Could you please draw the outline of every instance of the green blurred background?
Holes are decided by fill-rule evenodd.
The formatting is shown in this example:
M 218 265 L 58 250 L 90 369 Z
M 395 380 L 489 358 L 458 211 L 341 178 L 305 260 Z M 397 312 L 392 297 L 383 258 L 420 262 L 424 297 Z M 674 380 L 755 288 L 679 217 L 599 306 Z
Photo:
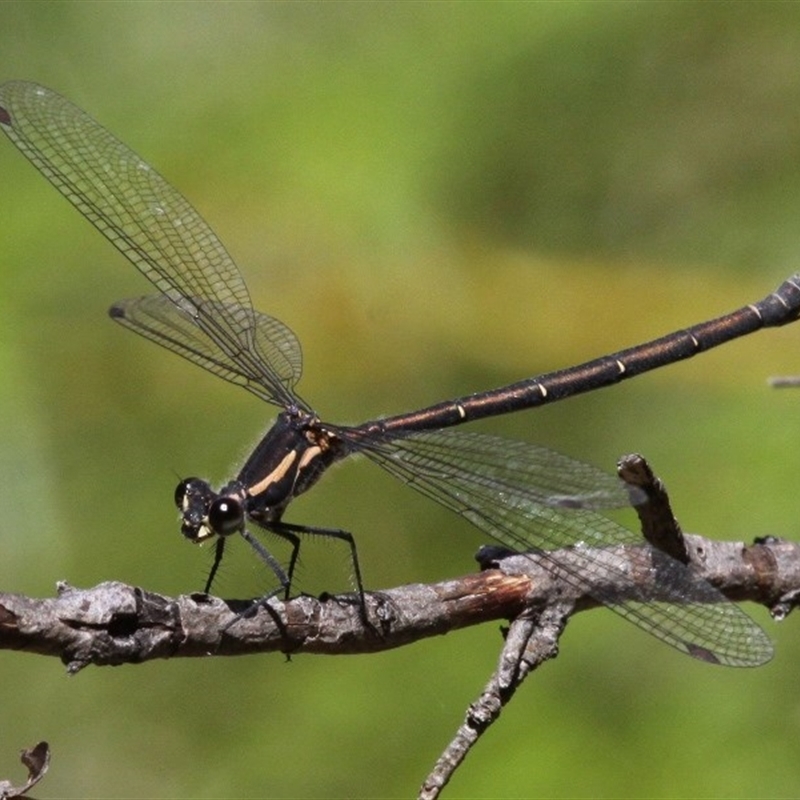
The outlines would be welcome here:
M 495 386 L 615 350 L 759 299 L 799 266 L 800 236 L 800 5 L 762 3 L 6 3 L 0 4 L 0 79 L 33 79 L 59 90 L 99 119 L 167 176 L 205 215 L 241 265 L 258 307 L 286 321 L 303 341 L 307 373 L 299 389 L 328 420 L 352 422 Z M 171 499 L 177 475 L 227 479 L 275 413 L 264 404 L 114 326 L 104 316 L 112 300 L 149 290 L 145 281 L 3 140 L 0 144 L 0 449 L 4 590 L 48 596 L 59 578 L 84 587 L 113 578 L 171 594 L 201 589 L 211 554 L 181 540 Z M 54 659 L 2 653 L 0 776 L 18 776 L 17 750 L 44 737 L 54 748 L 52 769 L 37 797 L 411 797 L 494 667 L 501 639 L 495 624 L 375 656 L 181 660 L 83 672 L 71 680 Z M 799 621 L 774 625 L 762 608 L 751 609 L 777 642 L 774 663 L 752 672 L 711 668 L 671 651 L 604 610 L 575 618 L 562 641 L 562 655 L 529 682 L 460 770 L 448 797 L 790 797 L 800 792 Z M 474 428 L 543 443 L 611 470 L 620 453 L 642 451 L 666 482 L 685 528 L 724 539 L 796 534 L 800 393 L 770 391 L 767 376 L 800 371 L 799 327 L 767 332 L 616 388 Z M 357 535 L 366 582 L 373 588 L 451 577 L 473 569 L 472 555 L 484 539 L 452 516 L 361 461 L 338 470 L 292 507 L 289 521 L 348 528 Z M 301 589 L 346 589 L 346 554 L 321 542 L 304 550 Z M 218 590 L 241 596 L 240 570 L 259 578 L 251 561 L 225 569 Z

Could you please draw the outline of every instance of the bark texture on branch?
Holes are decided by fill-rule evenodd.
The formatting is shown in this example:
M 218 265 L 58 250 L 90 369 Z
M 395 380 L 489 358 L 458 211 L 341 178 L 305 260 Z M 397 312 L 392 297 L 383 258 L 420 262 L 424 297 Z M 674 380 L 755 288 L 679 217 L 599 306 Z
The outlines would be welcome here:
M 536 555 L 508 555 L 496 563 L 501 567 L 430 585 L 414 584 L 367 594 L 367 607 L 371 628 L 363 625 L 355 595 L 320 598 L 301 596 L 285 602 L 273 598 L 253 614 L 242 615 L 250 603 L 196 595 L 168 597 L 117 582 L 106 582 L 87 590 L 61 583 L 56 597 L 43 599 L 0 593 L 0 647 L 59 657 L 73 673 L 90 664 L 101 666 L 137 663 L 157 658 L 252 654 L 258 652 L 345 654 L 377 652 L 486 621 L 514 619 L 526 606 L 544 607 L 555 602 L 569 602 L 578 610 L 599 605 L 589 593 L 590 584 L 581 592 L 571 584 L 561 584 L 549 563 L 554 555 L 568 569 L 571 560 L 584 564 L 588 555 L 584 548 L 577 556 L 571 549 L 549 554 L 546 568 Z M 739 542 L 719 542 L 687 534 L 686 541 L 693 566 L 731 600 L 750 600 L 767 606 L 780 618 L 794 605 L 800 591 L 800 544 L 774 539 L 748 546 Z M 657 599 L 659 586 L 641 565 L 649 545 L 619 547 L 614 554 L 629 559 L 631 581 L 614 587 L 620 598 L 648 593 Z M 482 557 L 498 555 L 490 549 Z M 598 559 L 609 551 L 598 550 Z

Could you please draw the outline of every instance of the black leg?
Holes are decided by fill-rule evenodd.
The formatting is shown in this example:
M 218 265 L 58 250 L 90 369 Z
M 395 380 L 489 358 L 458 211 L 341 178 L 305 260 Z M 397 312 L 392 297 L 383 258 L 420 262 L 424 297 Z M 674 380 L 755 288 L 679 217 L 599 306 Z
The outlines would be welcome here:
M 224 553 L 225 541 L 224 537 L 218 537 L 216 541 L 214 559 L 205 587 L 204 592 L 207 596 L 210 592 L 211 586 L 216 575 Z
M 288 575 L 283 569 L 271 553 L 263 546 L 259 540 L 250 533 L 247 529 L 243 529 L 240 533 L 261 559 L 272 571 L 278 579 L 288 598 L 291 586 L 291 580 L 290 576 L 294 568 L 297 552 L 299 549 L 299 541 L 296 536 L 286 537 L 290 541 L 295 540 L 293 543 L 294 550 L 290 564 L 290 570 Z M 273 591 L 269 596 L 275 595 Z
M 365 597 L 361 570 L 357 554 L 356 544 L 353 536 L 350 532 L 338 529 L 332 529 L 298 525 L 281 522 L 271 522 L 268 526 L 264 524 L 265 528 L 293 543 L 294 548 L 291 558 L 288 572 L 290 581 L 299 552 L 300 542 L 298 535 L 308 534 L 337 539 L 346 542 L 349 548 L 354 579 L 358 596 L 360 611 L 363 621 L 368 624 L 367 618 Z
M 292 531 L 290 525 L 288 530 L 284 530 L 284 523 L 271 523 L 269 527 L 265 526 L 263 527 L 291 544 L 292 549 L 287 570 L 285 574 L 286 581 L 283 585 L 285 592 L 285 598 L 287 601 L 290 597 L 294 573 L 299 554 L 301 541 L 299 537 Z

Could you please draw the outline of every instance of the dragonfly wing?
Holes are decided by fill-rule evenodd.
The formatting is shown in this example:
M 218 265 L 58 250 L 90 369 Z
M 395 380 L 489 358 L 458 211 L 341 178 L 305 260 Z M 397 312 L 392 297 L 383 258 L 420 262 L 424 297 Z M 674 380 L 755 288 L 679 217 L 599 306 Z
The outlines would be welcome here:
M 265 314 L 255 312 L 255 343 L 260 360 L 243 351 L 235 360 L 219 347 L 196 323 L 194 317 L 163 295 L 152 295 L 116 302 L 110 310 L 110 315 L 115 321 L 230 382 L 242 386 L 266 401 L 278 405 L 298 404 L 299 399 L 292 391 L 302 372 L 302 356 L 299 342 L 292 331 L 280 321 Z M 225 313 L 236 313 L 228 309 Z
M 88 219 L 163 293 L 177 303 L 188 298 L 233 303 L 244 309 L 251 307 L 248 292 L 239 271 L 217 237 L 187 200 L 139 156 L 86 113 L 55 92 L 33 83 L 13 81 L 0 85 L 0 104 L 5 113 L 0 123 L 11 140 L 53 185 Z
M 51 90 L 29 82 L 13 81 L 0 85 L 0 127 L 31 162 L 146 277 L 186 315 L 192 317 L 197 327 L 232 360 L 265 344 L 263 325 L 257 318 L 241 273 L 214 232 L 186 199 L 136 153 L 78 107 Z M 276 398 L 282 406 L 292 403 L 293 398 L 282 393 Z M 279 368 L 271 378 L 273 383 L 285 385 Z M 272 373 L 273 362 L 267 357 L 261 372 Z
M 354 442 L 359 450 L 396 477 L 455 512 L 504 545 L 517 550 L 540 550 L 536 557 L 565 580 L 593 596 L 641 628 L 683 652 L 703 660 L 735 666 L 753 666 L 763 663 L 773 656 L 770 639 L 754 621 L 707 582 L 695 576 L 687 566 L 664 554 L 645 547 L 641 537 L 593 509 L 625 505 L 625 487 L 615 478 L 595 468 L 536 445 L 447 429 L 369 445 Z M 641 545 L 657 574 L 658 596 L 620 600 L 612 587 L 630 584 L 630 560 L 615 553 L 615 545 Z M 567 568 L 548 552 L 572 546 L 571 567 Z M 580 505 L 580 498 L 588 498 L 585 506 Z

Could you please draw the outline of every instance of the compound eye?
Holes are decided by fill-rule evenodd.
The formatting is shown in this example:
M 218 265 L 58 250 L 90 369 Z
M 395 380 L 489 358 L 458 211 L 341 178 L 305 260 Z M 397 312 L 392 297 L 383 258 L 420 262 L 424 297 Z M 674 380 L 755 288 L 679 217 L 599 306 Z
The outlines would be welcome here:
M 222 497 L 213 502 L 208 512 L 208 523 L 210 527 L 217 535 L 224 536 L 237 532 L 242 529 L 244 521 L 243 509 L 240 503 L 234 498 Z
M 191 492 L 194 485 L 200 481 L 196 476 L 182 480 L 175 489 L 174 500 L 177 508 L 183 510 L 187 497 Z

